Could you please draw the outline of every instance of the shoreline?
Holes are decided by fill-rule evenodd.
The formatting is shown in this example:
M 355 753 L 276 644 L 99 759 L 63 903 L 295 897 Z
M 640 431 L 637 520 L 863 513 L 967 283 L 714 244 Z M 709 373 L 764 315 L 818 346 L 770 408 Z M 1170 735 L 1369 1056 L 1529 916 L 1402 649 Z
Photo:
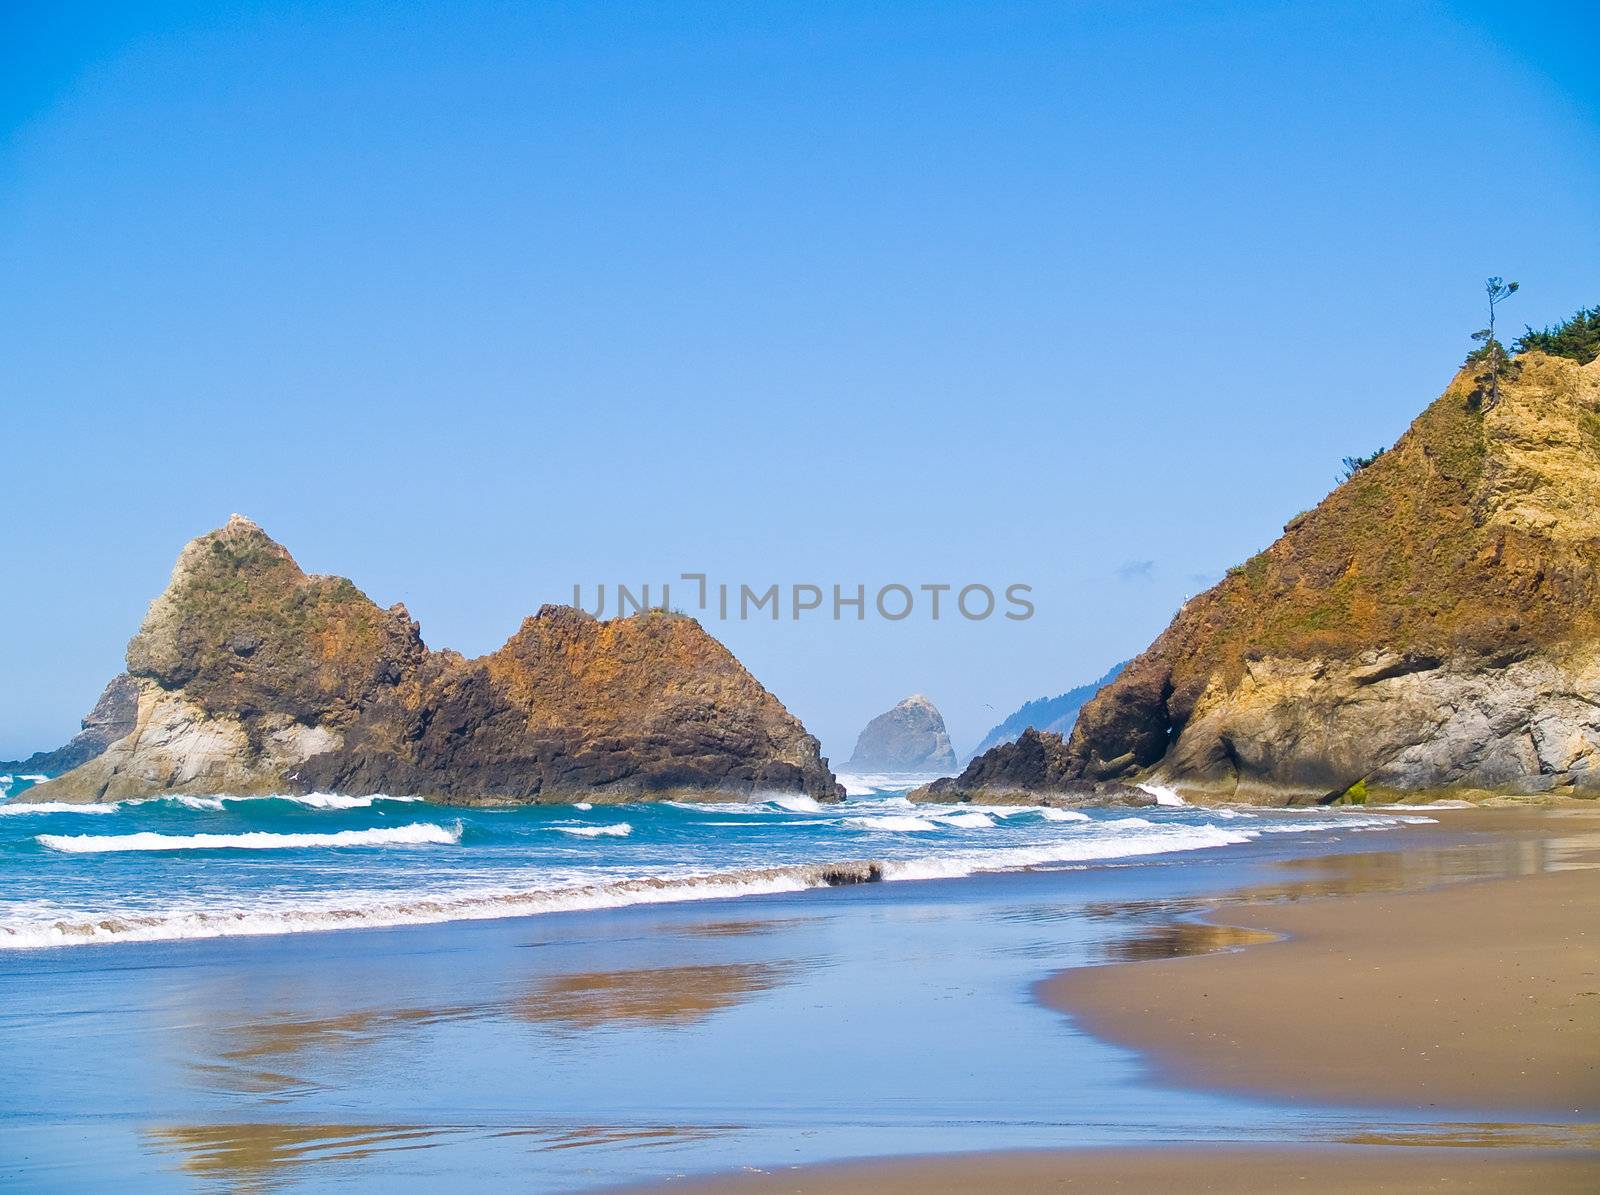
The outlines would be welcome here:
M 1410 1195 L 1421 1192 L 1526 1192 L 1535 1195 L 1591 1195 L 1600 1176 L 1600 1154 L 1587 1151 L 1348 1145 L 1263 1146 L 1162 1144 L 1138 1148 L 1093 1148 L 942 1155 L 879 1159 L 815 1166 L 748 1170 L 738 1175 L 684 1177 L 667 1183 L 610 1188 L 606 1195 L 642 1195 L 690 1190 L 711 1195 L 782 1195 L 801 1193 L 829 1195 L 967 1195 L 975 1191 L 1004 1190 L 1013 1195 L 1067 1191 L 1072 1192 L 1177 1195 L 1205 1192 L 1227 1195 Z
M 1018 1194 L 1071 1190 L 1356 1193 L 1466 1190 L 1584 1192 L 1600 1187 L 1600 1149 L 1593 1148 L 1600 1104 L 1600 810 L 1567 805 L 1507 810 L 1431 810 L 1447 839 L 1419 849 L 1319 857 L 1278 865 L 1282 880 L 1191 901 L 1154 902 L 1154 910 L 1106 910 L 1131 922 L 1116 961 L 1070 969 L 1037 981 L 1034 997 L 1094 1037 L 1136 1052 L 1149 1082 L 1222 1094 L 1374 1110 L 1375 1128 L 1334 1143 L 1288 1139 L 1279 1143 L 1191 1142 L 890 1157 L 692 1177 L 616 1190 L 721 1192 L 934 1193 L 1003 1188 Z M 1552 1130 L 1544 1148 L 1485 1132 L 1407 1136 L 1383 1129 L 1408 1108 L 1429 1115 L 1456 1108 L 1482 1128 L 1526 1120 Z

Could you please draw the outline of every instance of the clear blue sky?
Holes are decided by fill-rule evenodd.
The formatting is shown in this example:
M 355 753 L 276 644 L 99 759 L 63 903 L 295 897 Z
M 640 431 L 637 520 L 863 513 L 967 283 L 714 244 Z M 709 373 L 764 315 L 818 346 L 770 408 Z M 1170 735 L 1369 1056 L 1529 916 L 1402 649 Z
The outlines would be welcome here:
M 574 581 L 648 581 L 699 569 L 736 582 L 1029 581 L 1039 608 L 1032 622 L 707 623 L 843 759 L 864 720 L 915 689 L 942 704 L 960 750 L 1024 699 L 1073 687 L 1147 644 L 1182 598 L 1271 540 L 1286 519 L 1327 492 L 1341 456 L 1389 443 L 1445 383 L 1478 325 L 1485 274 L 1519 279 L 1506 319 L 1541 323 L 1600 300 L 1600 27 L 1593 4 L 860 4 L 7 4 L 0 11 L 0 385 L 6 447 L 0 635 L 0 758 L 59 743 L 107 678 L 183 541 L 245 511 L 315 570 L 345 573 L 381 603 L 405 600 L 432 645 L 491 651 L 541 602 L 566 600 Z

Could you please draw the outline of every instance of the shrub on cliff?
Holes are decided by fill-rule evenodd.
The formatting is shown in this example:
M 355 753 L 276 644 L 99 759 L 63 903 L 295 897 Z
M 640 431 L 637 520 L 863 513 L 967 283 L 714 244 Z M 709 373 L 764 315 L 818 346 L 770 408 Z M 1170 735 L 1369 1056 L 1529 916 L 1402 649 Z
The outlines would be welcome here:
M 1361 470 L 1369 466 L 1377 460 L 1388 450 L 1381 446 L 1371 454 L 1363 456 L 1346 457 L 1342 459 L 1343 470 L 1336 480 L 1341 484 L 1348 480 Z
M 1537 350 L 1550 355 L 1567 357 L 1586 365 L 1600 356 L 1600 305 L 1586 309 L 1581 309 L 1566 321 L 1539 331 L 1527 327 L 1524 335 L 1515 342 L 1514 347 L 1518 352 Z

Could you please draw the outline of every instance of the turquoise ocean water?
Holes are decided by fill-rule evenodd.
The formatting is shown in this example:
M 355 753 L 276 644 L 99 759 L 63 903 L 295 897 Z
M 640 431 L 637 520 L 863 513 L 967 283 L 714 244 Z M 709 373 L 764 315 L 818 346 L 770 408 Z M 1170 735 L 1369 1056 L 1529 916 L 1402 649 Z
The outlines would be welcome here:
M 281 798 L 183 797 L 89 805 L 30 801 L 24 787 L 0 813 L 0 950 L 403 926 L 799 891 L 864 874 L 892 881 L 961 877 L 981 872 L 1073 866 L 1195 851 L 1224 851 L 1269 836 L 1394 828 L 1425 816 L 1380 813 L 1172 808 L 1078 812 L 1038 806 L 917 807 L 905 800 L 909 777 L 846 777 L 854 796 L 841 806 L 822 806 L 805 797 L 628 805 L 462 808 L 436 806 L 417 799 L 319 794 Z

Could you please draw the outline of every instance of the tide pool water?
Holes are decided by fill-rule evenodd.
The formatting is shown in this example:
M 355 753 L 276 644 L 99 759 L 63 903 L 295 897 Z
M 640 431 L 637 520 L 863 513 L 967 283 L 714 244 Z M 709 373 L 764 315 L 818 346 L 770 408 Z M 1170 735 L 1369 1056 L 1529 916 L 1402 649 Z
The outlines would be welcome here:
M 1144 859 L 1196 851 L 1226 851 L 1268 836 L 1392 828 L 1424 819 L 1411 815 L 1334 811 L 1211 810 L 1165 804 L 1155 809 L 1074 811 L 1040 806 L 920 806 L 904 798 L 910 778 L 845 777 L 850 800 L 826 807 L 802 796 L 776 795 L 764 800 L 684 802 L 634 805 L 456 808 L 405 797 L 179 797 L 87 805 L 27 801 L 26 791 L 0 811 L 0 949 L 30 949 L 404 926 L 800 891 L 868 879 L 892 882 Z

